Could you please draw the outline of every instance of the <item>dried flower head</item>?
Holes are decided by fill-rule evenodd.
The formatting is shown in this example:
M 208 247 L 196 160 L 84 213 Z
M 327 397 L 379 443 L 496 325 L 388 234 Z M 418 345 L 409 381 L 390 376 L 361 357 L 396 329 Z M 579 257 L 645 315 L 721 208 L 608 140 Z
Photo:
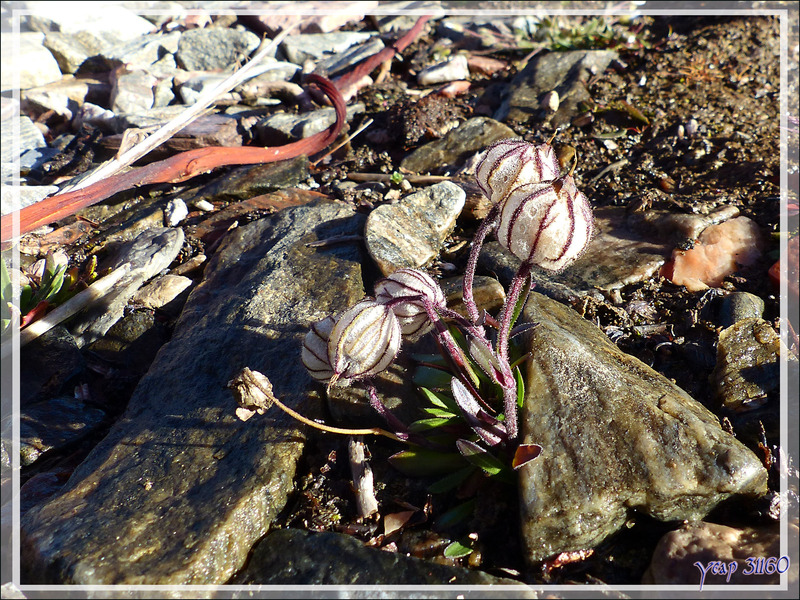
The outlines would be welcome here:
M 377 302 L 389 305 L 396 316 L 400 324 L 402 335 L 411 338 L 416 338 L 429 331 L 433 326 L 425 307 L 423 297 L 435 307 L 446 307 L 446 299 L 440 287 L 435 280 L 423 271 L 415 269 L 400 269 L 376 284 L 375 289 Z
M 333 373 L 329 386 L 340 380 L 358 379 L 379 373 L 387 368 L 399 352 L 401 337 L 400 325 L 395 315 L 390 308 L 371 299 L 365 299 L 343 313 L 338 317 L 331 331 L 328 341 L 328 357 Z
M 594 233 L 594 221 L 590 205 L 585 195 L 578 190 L 571 175 L 567 175 L 552 183 L 534 183 L 523 185 L 511 190 L 502 208 L 497 233 L 498 242 L 522 260 L 528 260 L 545 269 L 552 271 L 560 271 L 581 256 Z
M 301 361 L 311 376 L 318 381 L 326 383 L 333 377 L 333 370 L 328 355 L 328 341 L 335 322 L 333 316 L 329 316 L 324 319 L 312 325 L 304 340 L 301 355 Z
M 476 169 L 476 179 L 484 194 L 494 203 L 502 202 L 510 194 L 513 189 L 521 185 L 556 180 L 561 174 L 560 165 L 554 149 L 548 144 L 536 145 L 520 140 L 507 139 L 494 143 L 485 152 Z

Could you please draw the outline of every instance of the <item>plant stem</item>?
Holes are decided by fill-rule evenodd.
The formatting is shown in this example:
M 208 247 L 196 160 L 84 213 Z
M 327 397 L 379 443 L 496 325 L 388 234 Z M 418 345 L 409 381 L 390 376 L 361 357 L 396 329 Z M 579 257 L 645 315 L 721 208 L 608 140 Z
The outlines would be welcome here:
M 485 239 L 489 232 L 495 225 L 495 221 L 499 213 L 501 205 L 499 203 L 493 205 L 486 217 L 481 223 L 476 233 L 473 241 L 465 271 L 463 283 L 463 300 L 470 319 L 477 325 L 480 319 L 480 315 L 474 299 L 473 291 L 474 277 L 480 250 Z
M 400 442 L 406 441 L 394 434 L 380 428 L 351 429 L 334 427 L 318 423 L 309 419 L 298 413 L 281 402 L 271 391 L 267 389 L 255 378 L 251 377 L 248 382 L 256 387 L 272 402 L 285 412 L 295 419 L 311 427 L 327 432 L 348 435 L 381 435 Z

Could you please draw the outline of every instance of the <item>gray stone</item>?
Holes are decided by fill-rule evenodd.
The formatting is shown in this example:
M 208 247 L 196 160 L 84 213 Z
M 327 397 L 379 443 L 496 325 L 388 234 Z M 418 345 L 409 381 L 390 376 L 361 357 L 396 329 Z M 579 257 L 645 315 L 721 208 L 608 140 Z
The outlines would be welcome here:
M 421 267 L 437 256 L 442 244 L 453 229 L 465 202 L 465 191 L 451 182 L 442 182 L 406 196 L 394 204 L 385 204 L 373 210 L 368 217 L 364 232 L 367 249 L 383 274 L 388 275 L 400 268 L 408 267 L 415 268 Z
M 42 454 L 51 450 L 58 450 L 85 437 L 100 425 L 106 415 L 103 411 L 89 406 L 81 400 L 69 397 L 59 397 L 54 399 L 40 402 L 22 409 L 20 413 L 20 447 L 21 465 L 26 466 L 33 464 Z
M 124 40 L 129 40 L 154 31 L 154 25 L 123 6 L 109 4 L 103 6 L 101 11 L 92 3 L 65 3 L 52 2 L 48 3 L 32 3 L 27 8 L 30 13 L 27 24 L 32 30 L 44 32 L 56 31 L 66 34 L 74 34 L 85 32 L 96 36 L 105 42 L 118 43 Z
M 110 69 L 125 64 L 133 69 L 146 67 L 152 65 L 169 54 L 173 54 L 178 51 L 178 46 L 181 36 L 181 32 L 174 32 L 163 35 L 159 34 L 145 35 L 105 49 L 100 54 L 107 63 Z
M 189 105 L 196 103 L 202 94 L 208 90 L 212 89 L 230 76 L 213 73 L 204 73 L 193 77 L 183 82 L 179 88 L 179 92 L 184 104 Z
M 176 56 L 176 61 L 180 67 L 190 71 L 199 70 L 229 69 L 239 62 L 244 62 L 260 44 L 260 38 L 251 32 L 234 29 L 216 28 L 206 28 L 186 31 L 181 35 Z
M 780 393 L 780 359 L 782 350 L 788 358 L 793 358 L 782 345 L 778 335 L 769 323 L 759 318 L 752 317 L 741 320 L 719 333 L 717 348 L 717 362 L 711 377 L 716 389 L 717 399 L 723 407 L 735 412 L 741 412 L 755 409 L 765 404 L 773 397 L 777 399 Z
M 54 56 L 63 74 L 74 74 L 89 58 L 99 54 L 105 45 L 97 36 L 85 31 L 80 31 L 73 33 L 64 33 L 56 31 L 50 31 L 45 36 L 44 45 Z
M 36 169 L 53 158 L 61 152 L 56 148 L 44 147 L 42 148 L 30 149 L 24 152 L 20 158 L 20 171 L 23 176 L 28 174 L 32 170 Z M 51 193 L 58 189 L 56 186 L 37 186 L 45 193 Z
M 643 576 L 642 583 L 646 585 L 690 585 L 698 589 L 702 580 L 703 589 L 713 585 L 735 585 L 739 586 L 756 585 L 779 585 L 781 577 L 777 572 L 768 573 L 765 564 L 758 570 L 756 564 L 749 564 L 748 560 L 771 557 L 778 558 L 782 557 L 780 525 L 736 528 L 718 524 L 699 521 L 683 524 L 679 529 L 666 534 L 657 544 L 650 566 Z M 695 563 L 700 562 L 705 568 L 713 561 L 723 561 L 727 567 L 734 561 L 737 569 L 731 574 L 716 574 L 709 570 L 704 577 Z M 780 569 L 789 568 L 789 586 L 796 585 L 798 578 L 798 563 L 789 564 L 783 559 Z M 797 524 L 790 523 L 790 537 L 796 538 L 798 534 Z M 749 565 L 751 573 L 746 574 Z
M 115 79 L 110 98 L 111 108 L 115 113 L 137 113 L 149 110 L 154 104 L 154 88 L 158 80 L 144 70 L 135 70 L 120 74 Z
M 20 406 L 24 407 L 67 391 L 64 387 L 66 382 L 82 372 L 85 366 L 85 361 L 74 339 L 63 326 L 56 326 L 20 349 Z
M 319 61 L 314 71 L 327 77 L 333 77 L 349 69 L 365 59 L 381 51 L 385 46 L 382 40 L 377 37 L 370 37 L 366 42 L 352 46 L 346 50 Z
M 420 71 L 417 76 L 417 80 L 419 84 L 424 86 L 450 82 L 457 80 L 467 80 L 469 75 L 467 56 L 460 54 L 446 61 L 426 68 Z
M 129 300 L 144 283 L 169 266 L 177 256 L 183 243 L 184 235 L 182 229 L 156 228 L 147 228 L 133 240 L 121 248 L 117 258 L 111 266 L 112 270 L 119 268 L 126 264 L 130 265 L 130 270 L 108 294 L 74 317 L 70 322 L 70 329 L 80 347 L 101 338 L 121 317 Z
M 74 473 L 59 498 L 31 509 L 22 519 L 21 536 L 25 580 L 86 584 L 223 584 L 244 565 L 253 544 L 267 532 L 269 525 L 284 505 L 304 443 L 298 423 L 276 409 L 242 423 L 235 415 L 236 403 L 226 383 L 246 365 L 270 377 L 276 396 L 307 415 L 319 404 L 319 392 L 299 360 L 301 344 L 310 324 L 363 298 L 359 245 L 307 246 L 318 239 L 358 234 L 364 221 L 350 206 L 325 201 L 288 209 L 231 231 L 207 264 L 204 280 L 191 294 L 172 336 L 136 389 L 125 414 Z
M 140 289 L 134 296 L 132 300 L 135 304 L 151 308 L 161 308 L 174 300 L 192 285 L 192 280 L 187 277 L 179 275 L 167 274 L 157 279 Z
M 309 113 L 299 114 L 277 113 L 260 121 L 255 127 L 264 145 L 277 145 L 305 138 L 324 130 L 334 123 L 336 119 L 334 108 L 323 108 Z M 351 121 L 355 115 L 365 113 L 365 104 L 357 103 L 347 107 L 347 122 Z
M 169 339 L 169 330 L 166 325 L 155 318 L 154 310 L 131 310 L 126 315 L 111 326 L 104 336 L 88 346 L 88 350 L 95 355 L 123 368 L 126 373 L 140 375 L 146 372 L 158 351 Z
M 2 66 L 0 78 L 0 88 L 4 91 L 15 89 L 25 89 L 46 84 L 60 79 L 62 74 L 57 62 L 48 49 L 43 46 L 44 37 L 41 33 L 33 32 L 24 32 L 17 36 L 3 35 L 0 44 L 2 48 Z M 19 40 L 19 53 L 14 44 L 14 37 Z
M 534 591 L 514 580 L 492 576 L 484 572 L 439 564 L 398 553 L 369 548 L 351 536 L 329 532 L 315 533 L 294 529 L 281 529 L 271 533 L 255 547 L 253 556 L 246 569 L 232 580 L 231 584 L 312 585 L 511 585 L 519 587 L 510 592 L 514 597 L 529 598 L 537 597 Z M 414 592 L 412 597 L 428 597 Z
M 525 348 L 531 352 L 525 384 L 526 396 L 521 418 L 522 442 L 542 445 L 541 455 L 520 469 L 522 527 L 526 558 L 533 563 L 559 552 L 591 548 L 620 528 L 636 511 L 664 521 L 702 518 L 721 501 L 732 496 L 766 494 L 767 474 L 756 455 L 720 427 L 718 418 L 670 381 L 635 358 L 620 351 L 595 325 L 579 317 L 573 310 L 534 292 L 525 307 L 523 321 L 538 324 L 527 336 Z
M 281 48 L 287 60 L 298 65 L 302 65 L 308 60 L 316 60 L 324 58 L 326 54 L 343 52 L 352 46 L 363 42 L 370 38 L 372 34 L 359 32 L 334 32 L 331 33 L 291 35 L 282 42 Z
M 47 146 L 42 133 L 33 123 L 29 117 L 25 116 L 19 116 L 19 138 L 14 137 L 10 121 L 3 124 L 1 136 L 2 142 L 2 163 L 12 163 L 18 155 L 15 156 L 15 142 L 18 141 L 20 154 L 30 149 L 41 148 Z
M 280 189 L 292 188 L 309 177 L 309 162 L 307 157 L 301 156 L 294 159 L 272 163 L 239 167 L 233 169 L 226 175 L 217 178 L 201 190 L 197 195 L 208 201 L 223 200 L 244 200 Z
M 433 173 L 443 169 L 452 170 L 471 156 L 483 150 L 493 142 L 503 139 L 518 137 L 513 130 L 499 122 L 486 117 L 475 117 L 463 123 L 451 130 L 442 138 L 419 147 L 401 162 L 402 168 L 415 173 Z
M 527 123 L 533 117 L 549 120 L 555 129 L 567 123 L 578 114 L 578 104 L 591 98 L 585 84 L 592 76 L 602 73 L 611 62 L 619 56 L 616 52 L 609 50 L 578 50 L 565 52 L 551 52 L 535 56 L 513 79 L 510 84 L 511 90 L 509 96 L 500 106 L 494 116 L 497 120 L 506 122 Z M 558 110 L 552 114 L 548 114 L 541 106 L 541 97 L 554 90 L 559 94 L 560 102 Z
M 745 292 L 735 292 L 723 298 L 720 313 L 719 321 L 721 326 L 725 327 L 729 327 L 742 320 L 749 318 L 761 318 L 765 308 L 764 300 L 756 295 Z

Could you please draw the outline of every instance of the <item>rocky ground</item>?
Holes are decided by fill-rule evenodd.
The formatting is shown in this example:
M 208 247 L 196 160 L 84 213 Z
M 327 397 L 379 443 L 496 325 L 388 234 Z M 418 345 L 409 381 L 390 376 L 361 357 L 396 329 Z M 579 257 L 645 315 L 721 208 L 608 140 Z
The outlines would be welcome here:
M 22 583 L 137 584 L 490 584 L 524 597 L 549 584 L 700 584 L 697 562 L 740 560 L 731 583 L 776 583 L 775 573 L 744 574 L 747 557 L 780 557 L 779 516 L 788 511 L 790 544 L 797 545 L 797 463 L 781 434 L 782 416 L 796 423 L 796 402 L 780 413 L 780 355 L 797 389 L 797 322 L 780 321 L 781 300 L 797 301 L 797 16 L 789 21 L 789 199 L 781 210 L 780 27 L 775 15 L 529 17 L 521 4 L 501 3 L 519 12 L 507 17 L 443 14 L 438 4 L 416 39 L 350 91 L 344 141 L 321 153 L 260 165 L 223 167 L 178 184 L 160 184 L 124 191 L 3 246 L 9 268 L 16 249 L 22 274 L 42 289 L 43 257 L 69 264 L 78 290 L 109 272 L 121 276 L 100 299 L 28 343 L 20 351 Z M 298 359 L 308 326 L 372 293 L 377 280 L 401 267 L 421 267 L 439 280 L 455 308 L 474 232 L 490 206 L 474 181 L 475 157 L 494 141 L 511 137 L 553 145 L 594 208 L 597 233 L 582 259 L 557 276 L 538 269 L 523 319 L 539 325 L 519 340 L 519 352 L 529 353 L 521 426 L 524 440 L 543 445 L 543 453 L 509 482 L 477 472 L 445 486 L 441 477 L 464 467 L 437 457 L 425 469 L 390 458 L 404 447 L 389 439 L 364 437 L 378 510 L 365 515 L 353 482 L 351 439 L 307 428 L 274 408 L 243 421 L 228 383 L 244 366 L 268 375 L 277 396 L 307 416 L 343 427 L 383 426 L 360 387 L 326 389 L 311 380 Z M 3 36 L 3 214 L 9 212 L 6 192 L 18 185 L 22 205 L 36 203 L 129 144 L 131 130 L 161 124 L 182 110 L 288 25 L 275 14 L 246 15 L 211 4 L 155 3 L 138 16 L 121 5 L 89 15 L 36 11 L 23 19 L 19 105 L 12 98 Z M 136 165 L 202 146 L 279 146 L 321 132 L 335 120 L 334 111 L 303 90 L 303 73 L 316 72 L 335 81 L 410 30 L 418 18 L 384 3 L 380 14 L 338 19 L 317 17 L 283 41 L 258 77 L 219 97 L 211 110 Z M 382 401 L 406 421 L 420 419 L 427 404 L 417 387 L 438 385 L 419 363 L 436 346 L 424 337 L 375 381 Z M 491 312 L 498 309 L 519 262 L 490 237 L 479 258 L 476 297 Z M 3 356 L 3 537 L 10 535 L 11 444 L 9 357 Z M 789 238 L 787 297 L 780 297 L 779 243 Z M 66 292 L 30 313 L 44 318 L 66 300 Z M 19 125 L 21 180 L 13 170 L 16 121 Z M 780 497 L 780 468 L 789 470 L 788 493 Z M 725 582 L 726 576 L 708 573 L 704 584 Z M 18 3 L 3 3 L 5 20 Z

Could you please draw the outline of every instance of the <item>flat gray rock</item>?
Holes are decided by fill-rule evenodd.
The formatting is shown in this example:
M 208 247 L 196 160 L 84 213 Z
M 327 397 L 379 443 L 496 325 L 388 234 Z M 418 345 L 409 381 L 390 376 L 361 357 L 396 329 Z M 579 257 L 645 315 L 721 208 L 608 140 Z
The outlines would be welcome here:
M 236 576 L 230 584 L 311 585 L 451 585 L 455 588 L 460 585 L 518 585 L 520 590 L 513 590 L 514 597 L 536 598 L 535 592 L 514 580 L 492 576 L 484 572 L 438 564 L 402 554 L 367 547 L 351 536 L 328 532 L 312 533 L 295 529 L 281 529 L 271 533 L 255 547 L 253 556 L 245 570 Z M 412 597 L 440 597 L 440 592 L 435 596 L 419 596 L 416 592 Z
M 204 28 L 191 30 L 184 32 L 179 41 L 176 56 L 177 63 L 180 67 L 189 71 L 200 70 L 228 69 L 232 67 L 238 62 L 244 62 L 260 44 L 260 38 L 251 32 L 234 29 L 218 28 Z
M 539 324 L 528 335 L 526 346 L 532 353 L 526 377 L 526 396 L 521 418 L 522 441 L 542 445 L 542 455 L 520 469 L 522 528 L 527 560 L 537 562 L 559 552 L 591 548 L 623 525 L 636 512 L 664 521 L 702 518 L 721 501 L 733 495 L 758 495 L 766 493 L 767 473 L 754 453 L 720 427 L 718 418 L 678 387 L 634 357 L 621 352 L 595 325 L 579 317 L 572 309 L 534 292 L 524 310 L 524 321 Z
M 69 328 L 79 346 L 95 341 L 104 335 L 122 316 L 128 302 L 143 284 L 168 267 L 177 256 L 185 239 L 182 229 L 154 227 L 146 229 L 133 240 L 122 247 L 117 258 L 110 268 L 116 270 L 126 264 L 130 265 L 130 270 L 105 296 L 77 315 L 70 323 Z
M 572 117 L 578 114 L 578 104 L 591 98 L 585 84 L 592 76 L 603 72 L 613 59 L 619 57 L 616 52 L 609 50 L 576 50 L 565 52 L 549 52 L 535 56 L 514 78 L 510 83 L 511 91 L 494 115 L 495 119 L 506 122 L 526 123 L 533 117 L 542 120 L 546 118 L 557 128 L 569 122 Z M 559 94 L 560 104 L 558 110 L 550 116 L 541 107 L 541 101 L 544 95 L 554 90 Z
M 243 422 L 235 417 L 236 402 L 226 383 L 246 365 L 270 377 L 276 394 L 295 408 L 311 397 L 318 406 L 319 392 L 300 362 L 300 348 L 309 324 L 362 299 L 361 256 L 356 243 L 317 248 L 306 245 L 319 239 L 358 234 L 364 222 L 350 206 L 326 201 L 288 209 L 231 231 L 207 265 L 203 282 L 192 292 L 174 332 L 135 391 L 125 414 L 74 473 L 60 496 L 25 513 L 21 528 L 26 581 L 85 584 L 222 584 L 244 565 L 252 545 L 267 532 L 269 525 L 285 503 L 305 440 L 296 422 L 278 410 Z M 312 413 L 312 406 L 299 407 L 304 414 Z
M 333 124 L 336 119 L 335 110 L 331 108 L 324 108 L 303 114 L 278 113 L 262 119 L 256 126 L 259 136 L 265 145 L 278 145 L 306 138 L 324 130 Z M 349 123 L 355 115 L 365 113 L 365 104 L 357 103 L 347 107 L 346 118 Z
M 307 60 L 321 59 L 327 55 L 343 52 L 352 46 L 366 41 L 372 36 L 368 33 L 356 32 L 334 32 L 330 33 L 290 35 L 282 42 L 281 48 L 287 60 L 300 66 Z
M 435 172 L 449 167 L 451 171 L 461 163 L 471 156 L 481 151 L 496 141 L 503 139 L 519 137 L 514 131 L 502 123 L 486 117 L 475 117 L 461 124 L 447 133 L 443 138 L 419 147 L 402 161 L 401 167 L 415 173 Z
M 21 465 L 26 466 L 31 465 L 45 452 L 60 449 L 83 438 L 99 426 L 105 416 L 103 411 L 89 406 L 83 401 L 67 396 L 62 396 L 26 407 L 20 411 L 20 449 Z
M 400 268 L 415 268 L 422 267 L 437 255 L 442 244 L 455 226 L 456 220 L 464 206 L 466 194 L 461 188 L 450 182 L 442 182 L 403 197 L 396 204 L 385 204 L 374 209 L 368 217 L 364 232 L 367 249 L 383 274 L 388 275 Z
M 58 63 L 48 49 L 43 46 L 44 35 L 37 32 L 22 32 L 18 36 L 6 35 L 2 36 L 2 75 L 0 75 L 0 86 L 3 92 L 14 89 L 17 84 L 15 77 L 19 77 L 19 89 L 25 89 L 46 84 L 60 79 L 62 75 Z M 18 46 L 14 43 L 18 41 Z

